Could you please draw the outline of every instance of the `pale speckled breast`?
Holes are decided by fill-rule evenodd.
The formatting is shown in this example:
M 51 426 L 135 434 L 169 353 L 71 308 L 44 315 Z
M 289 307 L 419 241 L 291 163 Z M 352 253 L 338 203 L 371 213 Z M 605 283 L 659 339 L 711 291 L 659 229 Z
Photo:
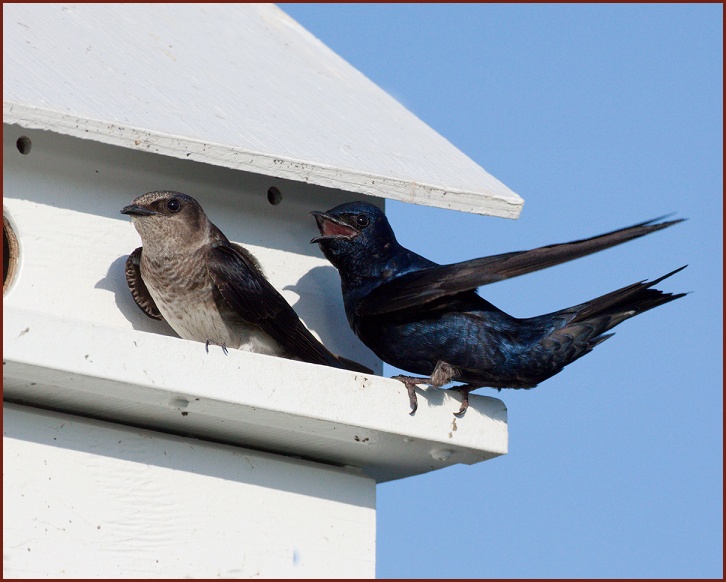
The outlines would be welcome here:
M 215 298 L 216 290 L 206 268 L 206 257 L 200 253 L 158 260 L 148 257 L 142 251 L 141 274 L 155 302 L 164 318 L 181 338 L 202 342 L 210 342 L 219 345 L 272 355 L 284 355 L 284 349 L 263 331 L 239 318 L 221 298 Z

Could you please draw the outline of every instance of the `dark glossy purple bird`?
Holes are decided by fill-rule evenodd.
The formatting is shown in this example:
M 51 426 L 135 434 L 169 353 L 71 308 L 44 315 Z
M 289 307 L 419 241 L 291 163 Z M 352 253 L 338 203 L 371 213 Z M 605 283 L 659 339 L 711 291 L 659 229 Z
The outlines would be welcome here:
M 342 204 L 326 212 L 313 211 L 321 235 L 313 238 L 327 258 L 339 271 L 346 314 L 350 325 L 361 341 L 384 361 L 403 370 L 427 377 L 395 376 L 407 386 L 413 415 L 417 406 L 414 385 L 423 384 L 439 387 L 452 381 L 465 383 L 454 388 L 462 394 L 461 415 L 467 410 L 469 391 L 480 387 L 507 388 L 533 388 L 613 335 L 606 332 L 627 319 L 685 295 L 665 293 L 652 287 L 684 268 L 680 268 L 651 282 L 639 282 L 578 305 L 536 317 L 521 319 L 509 315 L 482 298 L 476 291 L 477 287 L 569 261 L 676 224 L 684 219 L 665 221 L 660 218 L 587 239 L 476 259 L 448 265 L 439 265 L 401 246 L 383 212 L 375 206 L 364 202 Z

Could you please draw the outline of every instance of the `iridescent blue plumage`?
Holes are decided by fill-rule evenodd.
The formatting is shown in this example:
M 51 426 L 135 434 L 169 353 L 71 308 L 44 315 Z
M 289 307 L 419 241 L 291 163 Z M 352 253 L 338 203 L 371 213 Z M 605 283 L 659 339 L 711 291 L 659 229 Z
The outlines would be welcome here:
M 362 201 L 342 205 L 325 212 L 314 212 L 321 235 L 313 239 L 340 274 L 345 309 L 350 326 L 360 339 L 384 361 L 403 370 L 428 377 L 397 376 L 408 388 L 412 409 L 416 409 L 415 383 L 427 383 L 438 387 L 451 381 L 464 382 L 456 388 L 464 396 L 459 414 L 467 410 L 469 390 L 485 386 L 499 388 L 531 388 L 550 377 L 612 335 L 605 333 L 626 319 L 684 295 L 664 293 L 651 287 L 684 267 L 651 282 L 640 282 L 579 305 L 532 318 L 519 319 L 509 315 L 482 298 L 475 289 L 479 286 L 534 271 L 580 257 L 672 225 L 683 219 L 661 222 L 657 219 L 587 239 L 477 259 L 451 265 L 439 265 L 405 248 L 398 243 L 387 219 L 379 208 Z

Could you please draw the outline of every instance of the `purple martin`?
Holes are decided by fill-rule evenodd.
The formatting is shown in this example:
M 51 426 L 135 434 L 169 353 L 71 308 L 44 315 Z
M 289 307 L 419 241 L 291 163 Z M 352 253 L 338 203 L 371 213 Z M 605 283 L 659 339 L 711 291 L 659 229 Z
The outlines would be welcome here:
M 364 201 L 342 204 L 326 212 L 313 211 L 321 235 L 313 238 L 327 258 L 339 271 L 346 314 L 349 324 L 360 340 L 384 361 L 403 370 L 427 377 L 395 376 L 407 386 L 413 415 L 418 405 L 414 385 L 423 384 L 439 387 L 452 381 L 465 383 L 452 389 L 462 393 L 461 415 L 467 410 L 469 392 L 479 387 L 508 388 L 534 388 L 614 334 L 604 333 L 629 318 L 685 295 L 665 293 L 652 287 L 684 268 L 680 268 L 651 282 L 639 282 L 575 306 L 532 318 L 518 319 L 497 308 L 478 294 L 477 287 L 535 271 L 584 256 L 670 226 L 683 220 L 662 221 L 663 217 L 587 239 L 480 258 L 442 266 L 399 245 L 385 214 L 378 208 Z
M 227 353 L 227 347 L 373 374 L 370 369 L 355 362 L 334 355 L 313 336 L 281 294 L 266 279 L 257 260 L 243 247 L 230 241 L 207 217 L 199 203 L 188 195 L 171 191 L 156 191 L 144 194 L 122 209 L 122 213 L 130 216 L 142 240 L 143 246 L 136 249 L 126 260 L 126 279 L 136 304 L 151 318 L 166 320 L 181 338 L 205 343 L 207 351 L 210 343 L 217 344 Z

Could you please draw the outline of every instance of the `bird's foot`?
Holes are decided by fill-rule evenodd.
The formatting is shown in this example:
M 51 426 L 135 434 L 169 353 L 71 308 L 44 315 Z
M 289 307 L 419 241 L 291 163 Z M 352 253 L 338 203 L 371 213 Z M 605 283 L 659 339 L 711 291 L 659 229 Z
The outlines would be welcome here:
M 415 392 L 415 385 L 423 383 L 428 383 L 428 378 L 421 378 L 399 375 L 391 378 L 400 381 L 406 386 L 408 392 L 411 410 L 410 415 L 412 415 L 416 412 L 418 404 L 417 403 L 417 396 Z
M 210 343 L 217 343 L 210 340 L 212 339 L 207 339 L 205 343 L 205 347 L 206 353 L 209 353 L 209 347 Z M 228 350 L 224 342 L 223 342 L 219 344 L 222 349 L 223 353 L 228 356 Z
M 400 381 L 406 386 L 408 393 L 410 402 L 411 410 L 409 414 L 413 415 L 417 409 L 417 396 L 415 392 L 415 386 L 419 384 L 426 384 L 436 388 L 448 383 L 459 374 L 458 370 L 446 362 L 442 361 L 438 361 L 433 372 L 429 378 L 415 377 L 402 375 L 391 377 Z M 467 398 L 467 406 L 468 404 L 468 396 Z
M 439 360 L 436 365 L 435 368 L 427 382 L 429 384 L 434 388 L 438 388 L 448 383 L 459 374 L 459 371 L 451 365 L 444 361 Z
M 436 389 L 452 381 L 455 377 L 459 375 L 460 371 L 445 361 L 439 360 L 430 378 L 430 385 Z M 450 388 L 462 394 L 462 403 L 459 411 L 453 414 L 459 417 L 463 416 L 468 407 L 468 395 L 470 388 L 468 384 L 463 386 Z

